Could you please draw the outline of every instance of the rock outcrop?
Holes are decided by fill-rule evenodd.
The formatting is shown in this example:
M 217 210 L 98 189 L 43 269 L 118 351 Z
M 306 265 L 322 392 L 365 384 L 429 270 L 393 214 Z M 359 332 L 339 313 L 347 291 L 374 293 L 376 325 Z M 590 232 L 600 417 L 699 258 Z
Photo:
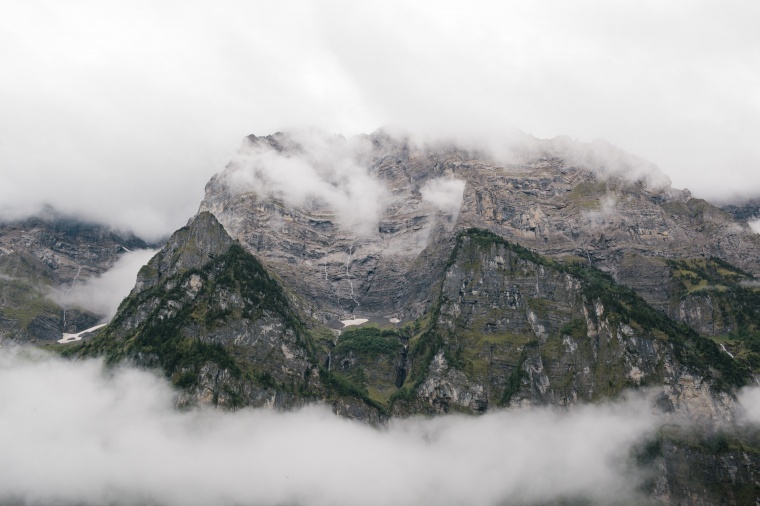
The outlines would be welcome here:
M 77 307 L 68 307 L 64 302 L 50 297 L 54 291 L 65 293 L 73 284 L 107 271 L 125 251 L 146 248 L 148 244 L 133 235 L 117 233 L 103 226 L 61 216 L 49 209 L 39 217 L 16 221 L 0 223 L 0 341 L 4 338 L 16 341 L 49 342 L 60 339 L 63 332 L 75 333 L 93 326 L 104 315 L 97 315 Z

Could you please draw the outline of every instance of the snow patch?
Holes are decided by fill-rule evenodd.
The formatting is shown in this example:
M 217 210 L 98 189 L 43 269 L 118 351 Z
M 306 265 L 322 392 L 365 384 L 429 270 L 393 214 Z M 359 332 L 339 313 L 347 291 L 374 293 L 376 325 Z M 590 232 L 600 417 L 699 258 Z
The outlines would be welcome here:
M 341 324 L 342 322 L 345 328 L 346 327 L 354 325 L 361 325 L 369 321 L 368 319 L 362 318 L 356 318 L 358 319 L 345 320 L 341 320 Z
M 73 334 L 69 333 L 62 333 L 62 338 L 56 342 L 63 344 L 67 343 L 81 340 L 84 335 L 88 333 L 96 330 L 108 324 L 106 323 L 100 324 L 82 331 L 78 333 Z

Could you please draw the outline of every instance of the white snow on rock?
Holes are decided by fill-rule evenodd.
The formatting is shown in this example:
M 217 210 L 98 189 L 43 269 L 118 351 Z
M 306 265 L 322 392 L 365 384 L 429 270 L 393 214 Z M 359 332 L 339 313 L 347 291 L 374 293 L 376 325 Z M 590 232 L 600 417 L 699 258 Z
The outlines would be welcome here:
M 84 334 L 94 331 L 108 324 L 104 324 L 100 324 L 82 331 L 78 333 L 73 334 L 69 333 L 63 333 L 62 338 L 56 342 L 63 344 L 75 341 L 81 340 Z
M 345 328 L 346 327 L 354 325 L 360 325 L 365 323 L 369 321 L 368 319 L 362 318 L 356 318 L 358 319 L 346 320 L 341 320 L 341 324 L 342 322 Z

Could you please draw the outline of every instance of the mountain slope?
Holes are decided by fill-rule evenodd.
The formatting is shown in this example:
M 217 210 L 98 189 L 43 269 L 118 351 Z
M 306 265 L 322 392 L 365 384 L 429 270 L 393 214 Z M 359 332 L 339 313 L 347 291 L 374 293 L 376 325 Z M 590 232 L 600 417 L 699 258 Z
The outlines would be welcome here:
M 103 316 L 66 304 L 65 293 L 76 283 L 109 270 L 123 252 L 147 247 L 145 242 L 129 234 L 119 234 L 103 226 L 61 216 L 49 209 L 40 216 L 18 221 L 0 223 L 0 337 L 20 341 L 53 341 L 61 338 L 63 332 L 74 333 L 93 326 Z M 62 294 L 57 300 L 52 296 L 56 292 Z
M 672 409 L 692 410 L 702 418 L 730 416 L 730 397 L 717 392 L 747 383 L 749 368 L 720 351 L 714 343 L 652 308 L 635 292 L 615 283 L 611 277 L 589 266 L 577 263 L 561 264 L 510 243 L 489 232 L 472 229 L 459 234 L 441 288 L 436 326 L 410 349 L 411 357 L 434 355 L 431 366 L 424 359 L 419 366 L 411 365 L 420 397 L 441 412 L 452 408 L 481 411 L 488 407 L 521 404 L 564 405 L 616 396 L 622 389 L 652 385 L 666 385 L 664 402 Z M 700 397 L 700 406 L 683 402 L 687 396 Z
M 565 405 L 615 396 L 625 388 L 664 385 L 663 406 L 704 418 L 732 418 L 732 399 L 724 392 L 746 383 L 750 376 L 745 362 L 732 359 L 709 340 L 649 306 L 642 298 L 592 267 L 576 264 L 561 264 L 506 241 L 490 232 L 473 229 L 458 234 L 433 294 L 433 310 L 407 325 L 348 329 L 338 335 L 303 315 L 298 295 L 288 294 L 266 269 L 229 236 L 210 213 L 202 212 L 184 229 L 179 230 L 139 274 L 137 285 L 105 332 L 70 352 L 105 355 L 111 363 L 126 359 L 143 366 L 159 366 L 187 395 L 186 399 L 229 406 L 272 404 L 285 407 L 316 401 L 329 402 L 363 418 L 455 411 L 482 412 L 503 406 L 525 404 Z
M 174 234 L 163 248 L 139 273 L 135 289 L 123 302 L 117 314 L 107 328 L 87 342 L 68 346 L 63 355 L 95 356 L 103 354 L 111 365 L 125 360 L 140 366 L 160 368 L 183 393 L 181 403 L 207 403 L 229 408 L 251 405 L 287 408 L 321 400 L 335 402 L 335 407 L 349 415 L 371 420 L 378 419 L 379 413 L 363 391 L 319 368 L 314 338 L 280 284 L 258 261 L 231 238 L 210 213 L 200 213 L 188 225 Z

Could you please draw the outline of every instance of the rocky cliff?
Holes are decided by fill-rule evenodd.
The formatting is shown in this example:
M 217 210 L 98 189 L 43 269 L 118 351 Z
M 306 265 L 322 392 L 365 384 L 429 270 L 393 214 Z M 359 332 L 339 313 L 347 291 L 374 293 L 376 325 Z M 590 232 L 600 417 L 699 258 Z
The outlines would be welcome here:
M 661 402 L 669 410 L 686 410 L 690 417 L 708 419 L 731 418 L 732 398 L 720 391 L 746 382 L 747 369 L 720 351 L 714 342 L 667 318 L 630 289 L 619 285 L 604 273 L 581 263 L 558 263 L 506 241 L 491 233 L 474 229 L 460 233 L 442 284 L 434 333 L 436 342 L 434 359 L 419 387 L 418 394 L 438 411 L 448 411 L 451 407 L 480 412 L 492 406 L 535 404 L 565 405 L 613 397 L 624 389 L 653 385 L 666 385 Z
M 480 227 L 553 258 L 581 257 L 636 291 L 658 309 L 667 310 L 674 295 L 669 282 L 673 272 L 665 260 L 717 257 L 754 275 L 760 274 L 760 237 L 731 215 L 684 191 L 672 190 L 666 177 L 647 164 L 606 145 L 587 146 L 561 139 L 527 142 L 502 157 L 449 145 L 420 145 L 380 133 L 354 140 L 279 134 L 264 138 L 249 137 L 228 167 L 209 182 L 201 209 L 211 211 L 235 238 L 281 276 L 287 287 L 304 296 L 320 321 L 332 321 L 356 313 L 375 317 L 413 319 L 431 307 L 430 292 L 451 248 L 451 237 L 460 229 Z M 279 173 L 305 165 L 313 170 L 304 172 L 305 189 L 297 174 L 292 181 L 283 181 Z M 367 195 L 353 199 L 359 189 Z M 322 184 L 335 191 L 320 190 Z
M 741 221 L 745 221 L 760 220 L 760 199 L 750 199 L 740 203 L 727 204 L 722 206 L 722 209 Z
M 39 216 L 18 221 L 0 223 L 0 340 L 4 338 L 20 341 L 53 341 L 61 338 L 63 332 L 75 333 L 93 326 L 102 316 L 80 308 L 67 306 L 64 301 L 52 297 L 54 292 L 64 293 L 75 284 L 109 270 L 123 252 L 147 247 L 146 243 L 133 235 L 118 233 L 103 226 L 59 215 L 50 208 Z

